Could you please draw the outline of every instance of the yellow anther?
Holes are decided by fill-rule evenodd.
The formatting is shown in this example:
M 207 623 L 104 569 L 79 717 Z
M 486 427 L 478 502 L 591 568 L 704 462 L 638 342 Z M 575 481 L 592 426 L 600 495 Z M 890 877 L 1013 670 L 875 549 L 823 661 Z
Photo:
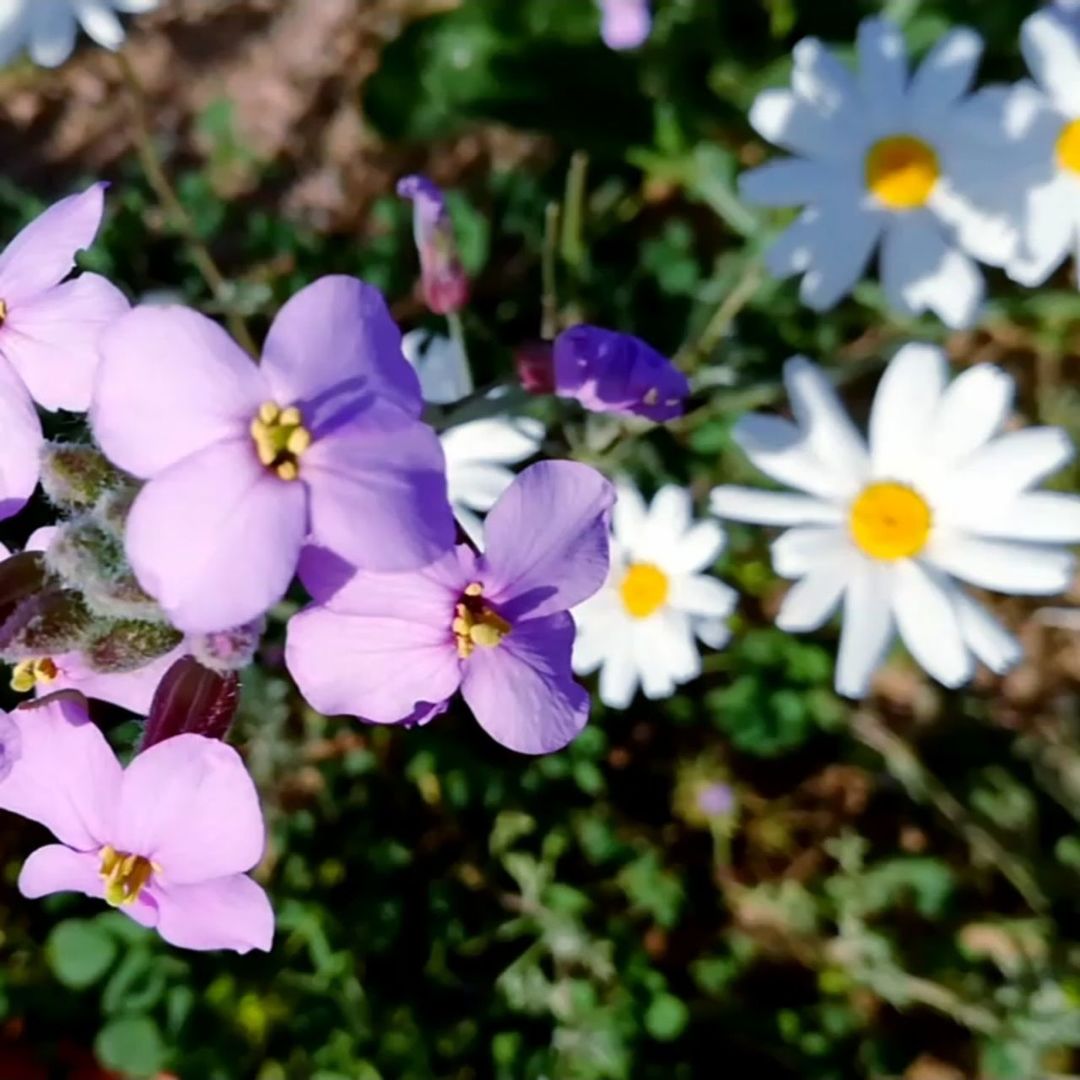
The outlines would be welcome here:
M 160 868 L 144 857 L 116 851 L 111 845 L 105 845 L 101 851 L 100 875 L 105 887 L 105 899 L 112 906 L 119 907 L 132 903 L 137 900 L 142 890 L 150 880 L 154 872 L 159 872 Z
M 259 462 L 284 480 L 295 480 L 299 475 L 299 458 L 310 446 L 313 440 L 310 431 L 303 426 L 303 415 L 297 406 L 289 406 L 283 409 L 274 402 L 262 403 L 249 428 Z
M 479 597 L 483 595 L 483 586 L 479 583 L 472 583 L 468 585 L 464 591 L 464 595 L 468 597 Z
M 279 478 L 288 481 L 295 480 L 299 474 L 299 469 L 297 463 L 291 460 L 286 460 L 277 465 L 274 470 Z
M 302 422 L 302 416 L 299 409 L 294 406 L 290 406 L 281 411 L 278 422 L 281 426 L 294 427 L 299 426 Z
M 274 402 L 265 402 L 260 407 L 257 418 L 264 425 L 270 425 L 275 423 L 279 418 L 281 411 L 279 406 Z
M 286 443 L 286 450 L 293 455 L 299 455 L 308 449 L 311 444 L 312 440 L 310 433 L 306 428 L 300 427 L 296 427 L 290 434 Z
M 464 591 L 463 598 L 455 605 L 455 616 L 450 625 L 456 639 L 457 651 L 460 658 L 467 659 L 477 646 L 484 648 L 496 648 L 512 630 L 511 624 L 482 602 L 483 588 L 480 583 L 471 583 Z
M 59 669 L 53 660 L 47 657 L 21 661 L 14 666 L 10 683 L 11 688 L 17 692 L 22 693 L 32 691 L 38 684 L 45 685 L 55 681 L 59 674 Z

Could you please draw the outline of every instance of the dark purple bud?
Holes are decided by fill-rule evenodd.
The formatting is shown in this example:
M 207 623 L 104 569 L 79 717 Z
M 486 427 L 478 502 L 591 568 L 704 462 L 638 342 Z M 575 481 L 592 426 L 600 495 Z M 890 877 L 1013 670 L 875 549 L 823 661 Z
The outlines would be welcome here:
M 469 282 L 459 257 L 453 229 L 442 190 L 429 179 L 421 175 L 410 175 L 401 179 L 397 186 L 397 195 L 412 201 L 414 205 L 414 237 L 421 264 L 421 275 L 425 301 L 432 312 L 444 315 L 460 310 L 468 302 Z
M 515 350 L 514 361 L 519 380 L 526 393 L 537 395 L 549 395 L 555 393 L 555 380 L 553 348 L 551 342 L 541 341 L 523 343 Z
M 91 631 L 94 621 L 79 594 L 69 591 L 57 590 L 38 593 L 20 602 L 0 626 L 0 658 L 9 663 L 46 656 L 54 656 L 77 649 L 82 645 Z
M 196 734 L 221 740 L 227 735 L 236 713 L 239 696 L 239 679 L 235 672 L 224 674 L 210 670 L 188 655 L 176 661 L 165 674 L 156 691 L 145 727 L 140 752 L 166 739 L 182 734 Z
M 0 561 L 0 625 L 8 618 L 22 601 L 44 589 L 48 576 L 42 552 L 24 552 Z

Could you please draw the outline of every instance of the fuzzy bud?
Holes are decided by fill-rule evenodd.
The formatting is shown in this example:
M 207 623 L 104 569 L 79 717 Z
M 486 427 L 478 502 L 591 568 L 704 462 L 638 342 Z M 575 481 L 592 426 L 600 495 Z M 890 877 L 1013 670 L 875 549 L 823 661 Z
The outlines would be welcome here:
M 136 670 L 172 650 L 183 640 L 183 635 L 172 627 L 159 623 L 128 619 L 117 621 L 92 634 L 83 646 L 84 659 L 91 670 L 104 674 L 120 673 Z
M 48 574 L 43 556 L 40 552 L 24 552 L 10 557 L 0 562 L 0 625 L 10 616 L 22 601 L 45 589 Z
M 51 502 L 64 509 L 86 509 L 94 505 L 106 491 L 123 482 L 123 477 L 97 448 L 88 445 L 50 442 L 43 447 L 41 461 L 41 484 Z
M 193 636 L 189 639 L 192 655 L 210 670 L 222 673 L 242 670 L 252 662 L 265 628 L 265 620 L 260 618 L 245 625 L 227 630 Z
M 219 739 L 225 739 L 236 713 L 239 694 L 239 679 L 235 673 L 224 674 L 211 671 L 190 655 L 176 661 L 161 680 L 154 697 L 144 731 L 140 752 L 161 741 L 178 735 L 191 733 Z
M 93 508 L 92 515 L 97 524 L 106 531 L 119 538 L 123 536 L 126 521 L 133 502 L 140 489 L 137 484 L 128 481 L 120 485 L 104 492 Z
M 0 627 L 0 659 L 12 663 L 27 659 L 61 654 L 80 648 L 92 629 L 94 620 L 79 594 L 67 589 L 36 593 L 18 604 Z

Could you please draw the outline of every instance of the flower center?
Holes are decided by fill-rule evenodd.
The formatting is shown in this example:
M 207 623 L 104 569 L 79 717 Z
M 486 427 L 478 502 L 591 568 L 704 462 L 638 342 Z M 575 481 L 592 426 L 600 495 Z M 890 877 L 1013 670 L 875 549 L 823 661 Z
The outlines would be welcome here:
M 312 438 L 308 429 L 304 427 L 302 414 L 296 406 L 290 406 L 283 409 L 274 402 L 265 402 L 260 407 L 258 414 L 252 421 L 250 431 L 260 462 L 284 480 L 295 480 L 299 474 L 299 457 L 311 446 Z
M 636 563 L 630 565 L 619 587 L 620 596 L 627 612 L 633 617 L 639 619 L 648 618 L 662 608 L 667 600 L 671 584 L 666 574 L 653 564 L 647 563 Z
M 1066 123 L 1062 128 L 1059 134 L 1056 145 L 1056 155 L 1059 166 L 1068 171 L 1080 175 L 1080 119 L 1075 119 Z
M 24 693 L 34 689 L 38 684 L 45 685 L 53 682 L 59 676 L 59 668 L 49 656 L 21 661 L 14 666 L 10 682 L 11 689 L 20 693 Z
M 466 587 L 463 595 L 455 608 L 455 617 L 451 623 L 456 640 L 459 658 L 467 659 L 478 645 L 483 648 L 495 648 L 512 630 L 511 624 L 483 603 L 483 586 L 476 582 Z
M 105 899 L 111 906 L 118 907 L 127 905 L 136 901 L 158 867 L 149 860 L 141 856 L 118 852 L 110 844 L 101 849 L 101 862 L 100 875 L 105 886 Z
M 865 164 L 865 177 L 867 188 L 886 206 L 895 210 L 908 210 L 923 206 L 928 199 L 940 175 L 939 161 L 936 153 L 927 143 L 913 136 L 902 134 L 884 138 L 874 143 L 867 154 Z
M 909 486 L 893 482 L 882 482 L 869 485 L 856 498 L 850 509 L 850 531 L 855 542 L 862 551 L 875 559 L 890 560 L 910 557 L 919 553 L 927 542 L 932 524 L 932 512 L 926 501 Z

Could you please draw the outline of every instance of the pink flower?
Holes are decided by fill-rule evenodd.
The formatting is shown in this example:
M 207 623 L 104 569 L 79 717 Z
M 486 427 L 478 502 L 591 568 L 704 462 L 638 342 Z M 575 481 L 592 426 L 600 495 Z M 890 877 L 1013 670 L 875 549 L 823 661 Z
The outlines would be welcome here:
M 434 182 L 421 175 L 410 175 L 401 179 L 396 187 L 398 195 L 414 203 L 414 237 L 421 263 L 422 286 L 426 303 L 432 312 L 443 315 L 460 310 L 468 302 L 469 282 L 459 258 L 455 236 L 443 192 Z
M 605 43 L 614 50 L 626 50 L 639 48 L 651 34 L 652 22 L 649 0 L 600 0 L 602 19 L 601 35 Z
M 72 699 L 58 699 L 0 716 L 0 807 L 43 824 L 60 841 L 32 852 L 21 870 L 18 889 L 28 898 L 73 891 L 104 900 L 141 924 L 155 929 L 169 943 L 189 949 L 269 950 L 273 934 L 273 913 L 265 892 L 245 874 L 262 858 L 264 829 L 257 793 L 236 751 L 223 743 L 197 735 L 179 735 L 149 748 L 123 769 L 99 729 L 89 721 L 85 708 Z
M 0 360 L 0 430 L 3 434 L 3 466 L 0 470 L 0 520 L 13 516 L 26 504 L 37 485 L 40 473 L 40 454 L 43 443 L 43 436 L 38 414 L 23 384 L 10 365 Z M 0 327 L 0 340 L 4 329 Z
M 428 564 L 452 546 L 455 528 L 447 501 L 444 460 L 436 434 L 419 420 L 422 404 L 417 377 L 402 355 L 400 334 L 377 290 L 353 278 L 332 275 L 305 288 L 284 306 L 271 328 L 258 367 L 214 322 L 181 307 L 137 307 L 106 332 L 91 418 L 98 445 L 115 464 L 147 482 L 135 500 L 126 524 L 125 552 L 140 583 L 182 631 L 208 632 L 231 628 L 257 618 L 283 596 L 293 576 L 302 546 L 309 538 L 354 565 L 379 571 L 402 571 Z
M 578 463 L 559 461 L 537 463 L 520 474 L 491 510 L 485 524 L 486 554 L 462 545 L 428 568 L 410 574 L 353 574 L 325 553 L 309 552 L 300 573 L 317 604 L 290 619 L 285 660 L 302 693 L 315 708 L 327 714 L 348 713 L 376 723 L 423 723 L 440 713 L 459 689 L 481 726 L 502 745 L 523 753 L 546 753 L 567 745 L 580 731 L 588 719 L 589 695 L 573 679 L 570 660 L 575 628 L 568 610 L 593 594 L 605 581 L 609 568 L 608 515 L 614 500 L 613 488 L 597 471 Z

